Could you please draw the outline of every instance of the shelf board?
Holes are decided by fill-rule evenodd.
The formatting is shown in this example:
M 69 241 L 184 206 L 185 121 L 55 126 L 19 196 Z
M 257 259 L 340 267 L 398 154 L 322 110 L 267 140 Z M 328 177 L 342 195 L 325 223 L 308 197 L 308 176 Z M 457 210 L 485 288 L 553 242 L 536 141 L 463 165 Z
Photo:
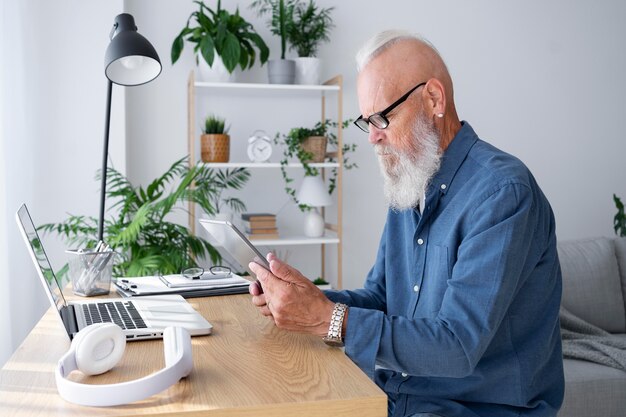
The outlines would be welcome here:
M 293 236 L 270 240 L 268 239 L 249 239 L 256 246 L 274 246 L 297 245 L 331 244 L 339 244 L 339 239 L 333 232 L 326 232 L 326 236 L 316 238 L 312 238 L 304 236 Z
M 195 81 L 194 86 L 198 88 L 213 88 L 236 89 L 277 90 L 300 91 L 339 91 L 340 87 L 336 85 L 310 85 L 288 84 L 276 84 L 254 83 L 240 83 L 234 82 L 230 83 L 210 82 L 205 82 Z
M 249 168 L 280 168 L 282 164 L 278 163 L 264 162 L 260 163 L 248 162 L 229 162 L 227 163 L 203 163 L 207 166 L 213 168 Z M 335 168 L 339 167 L 339 163 L 335 162 L 327 162 L 323 163 L 313 163 L 307 164 L 313 168 Z M 288 168 L 303 168 L 303 163 L 289 163 L 285 166 Z

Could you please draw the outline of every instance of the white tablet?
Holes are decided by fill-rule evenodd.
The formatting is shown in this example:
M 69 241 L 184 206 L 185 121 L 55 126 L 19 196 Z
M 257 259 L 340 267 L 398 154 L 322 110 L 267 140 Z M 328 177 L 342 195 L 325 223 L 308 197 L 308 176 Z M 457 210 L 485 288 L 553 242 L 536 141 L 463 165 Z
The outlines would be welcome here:
M 243 277 L 251 281 L 256 281 L 256 277 L 253 272 L 249 269 L 248 264 L 253 261 L 269 270 L 270 266 L 266 258 L 246 237 L 240 230 L 229 221 L 206 219 L 199 219 L 201 224 L 215 240 L 218 246 L 224 248 L 241 266 L 252 275 Z

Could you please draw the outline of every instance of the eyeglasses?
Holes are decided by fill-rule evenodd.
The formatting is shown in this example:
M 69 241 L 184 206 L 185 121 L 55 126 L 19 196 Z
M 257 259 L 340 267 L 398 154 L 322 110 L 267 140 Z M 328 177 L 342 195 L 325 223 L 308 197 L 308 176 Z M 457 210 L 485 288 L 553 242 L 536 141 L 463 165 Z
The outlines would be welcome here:
M 209 274 L 205 275 L 206 270 L 201 267 L 196 267 L 188 268 L 182 271 L 180 274 L 189 279 L 209 279 L 224 278 L 229 277 L 231 273 L 231 268 L 224 266 L 211 266 L 208 270 Z
M 420 87 L 426 84 L 426 82 L 422 82 L 414 87 L 384 110 L 380 112 L 375 113 L 366 118 L 361 115 L 353 122 L 360 129 L 366 133 L 369 133 L 369 125 L 370 123 L 374 126 L 379 129 L 385 129 L 389 126 L 389 121 L 386 116 L 389 113 L 398 106 L 408 99 L 411 93 Z

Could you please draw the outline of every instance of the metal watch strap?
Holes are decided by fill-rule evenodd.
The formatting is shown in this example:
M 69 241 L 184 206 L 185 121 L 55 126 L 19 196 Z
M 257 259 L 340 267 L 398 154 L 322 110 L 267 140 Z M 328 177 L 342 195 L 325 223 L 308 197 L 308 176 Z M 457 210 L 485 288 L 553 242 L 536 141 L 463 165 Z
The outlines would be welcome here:
M 327 336 L 324 337 L 323 340 L 327 345 L 331 346 L 340 347 L 344 346 L 342 331 L 343 321 L 348 307 L 346 304 L 336 303 L 334 307 Z

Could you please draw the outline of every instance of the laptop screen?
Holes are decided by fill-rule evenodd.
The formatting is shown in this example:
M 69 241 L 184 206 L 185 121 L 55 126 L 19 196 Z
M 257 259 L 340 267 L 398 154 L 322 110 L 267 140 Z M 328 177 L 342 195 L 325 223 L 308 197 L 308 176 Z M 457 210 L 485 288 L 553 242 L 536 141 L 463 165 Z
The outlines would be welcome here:
M 58 282 L 49 261 L 40 239 L 27 208 L 24 203 L 17 212 L 18 225 L 26 242 L 32 258 L 37 268 L 40 278 L 48 289 L 48 295 L 51 301 L 56 307 L 60 311 L 62 307 L 66 306 L 66 302 L 64 298 Z

